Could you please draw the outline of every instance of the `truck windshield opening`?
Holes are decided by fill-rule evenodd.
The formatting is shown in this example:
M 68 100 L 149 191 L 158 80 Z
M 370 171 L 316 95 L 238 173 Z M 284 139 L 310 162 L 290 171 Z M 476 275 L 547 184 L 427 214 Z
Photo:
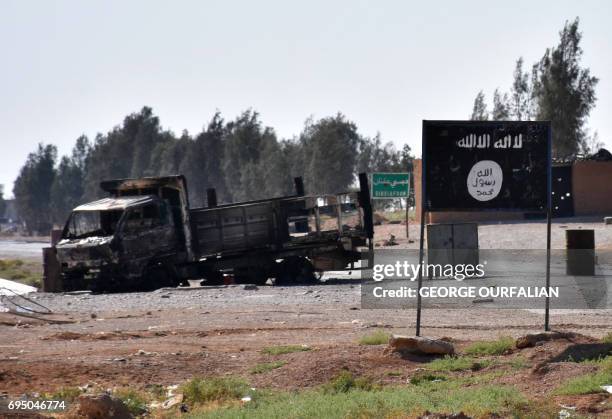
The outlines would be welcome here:
M 76 211 L 72 213 L 68 226 L 65 238 L 71 239 L 78 238 L 83 238 L 93 236 L 111 236 L 116 232 L 117 225 L 123 214 L 123 210 L 109 210 L 105 211 Z

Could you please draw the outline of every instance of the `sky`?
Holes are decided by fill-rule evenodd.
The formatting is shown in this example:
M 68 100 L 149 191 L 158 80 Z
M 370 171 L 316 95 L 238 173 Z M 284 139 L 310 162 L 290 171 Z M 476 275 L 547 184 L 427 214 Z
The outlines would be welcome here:
M 612 147 L 612 13 L 611 1 L 438 1 L 434 2 L 310 0 L 306 2 L 274 1 L 146 1 L 130 0 L 54 1 L 0 0 L 0 183 L 5 185 L 5 196 L 11 196 L 14 181 L 27 156 L 40 142 L 57 144 L 60 155 L 69 153 L 77 137 L 84 134 L 91 138 L 120 124 L 126 115 L 150 105 L 164 127 L 179 134 L 185 129 L 194 134 L 200 131 L 218 109 L 229 120 L 250 107 L 258 111 L 264 124 L 273 127 L 282 139 L 298 135 L 308 117 L 320 118 L 341 112 L 356 123 L 361 134 L 371 136 L 379 132 L 384 141 L 393 141 L 399 148 L 407 142 L 419 156 L 422 119 L 468 119 L 476 93 L 482 88 L 490 105 L 495 87 L 509 92 L 516 60 L 522 56 L 528 68 L 558 41 L 558 34 L 565 21 L 580 16 L 584 65 L 601 80 L 597 87 L 598 102 L 587 123 L 591 132 L 598 131 L 600 140 Z

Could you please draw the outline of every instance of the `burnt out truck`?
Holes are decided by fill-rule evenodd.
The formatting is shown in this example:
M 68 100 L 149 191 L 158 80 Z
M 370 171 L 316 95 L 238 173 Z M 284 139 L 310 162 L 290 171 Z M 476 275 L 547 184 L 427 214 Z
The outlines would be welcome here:
M 291 196 L 218 205 L 214 189 L 208 189 L 208 207 L 190 208 L 186 179 L 182 175 L 105 181 L 100 185 L 109 197 L 75 207 L 67 221 L 55 249 L 61 272 L 60 291 L 89 289 L 98 292 L 149 290 L 167 286 L 189 285 L 189 279 L 201 279 L 204 286 L 222 284 L 232 278 L 234 282 L 263 284 L 270 279 L 276 284 L 316 281 L 323 271 L 352 269 L 364 251 L 372 251 L 373 223 L 367 176 L 362 173 L 359 177 L 359 191 L 330 195 L 305 196 L 301 178 L 295 178 L 296 194 Z

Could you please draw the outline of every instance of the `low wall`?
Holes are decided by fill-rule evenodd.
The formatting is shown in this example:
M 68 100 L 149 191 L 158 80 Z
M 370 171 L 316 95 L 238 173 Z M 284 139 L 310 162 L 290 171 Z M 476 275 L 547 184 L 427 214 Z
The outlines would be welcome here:
M 612 215 L 612 162 L 586 161 L 578 161 L 574 163 L 572 170 L 572 189 L 575 215 Z

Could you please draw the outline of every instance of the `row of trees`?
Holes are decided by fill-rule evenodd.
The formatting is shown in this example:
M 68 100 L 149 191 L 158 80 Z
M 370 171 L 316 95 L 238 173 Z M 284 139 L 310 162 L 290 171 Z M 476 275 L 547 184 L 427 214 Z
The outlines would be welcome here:
M 599 80 L 590 74 L 590 69 L 580 66 L 583 52 L 580 43 L 582 35 L 579 29 L 579 18 L 571 22 L 566 22 L 560 33 L 559 44 L 552 48 L 548 48 L 540 60 L 533 64 L 530 71 L 524 69 L 523 57 L 518 59 L 515 66 L 512 85 L 508 94 L 495 89 L 493 96 L 492 111 L 488 111 L 484 93 L 480 90 L 475 99 L 471 116 L 471 120 L 550 120 L 552 125 L 553 139 L 553 156 L 562 159 L 570 159 L 581 153 L 587 154 L 595 151 L 600 145 L 596 133 L 589 135 L 585 125 L 590 112 L 594 108 L 596 100 L 595 88 Z
M 293 177 L 303 175 L 307 191 L 319 193 L 332 193 L 350 189 L 358 172 L 383 171 L 407 171 L 413 162 L 408 145 L 397 151 L 392 143 L 384 143 L 379 135 L 372 138 L 361 135 L 356 125 L 341 114 L 316 120 L 308 119 L 300 135 L 290 140 L 279 139 L 272 128 L 263 125 L 257 112 L 248 109 L 232 121 L 225 121 L 218 111 L 201 132 L 194 136 L 185 131 L 179 137 L 161 127 L 159 119 L 148 106 L 139 112 L 128 115 L 121 124 L 105 134 L 98 134 L 92 142 L 85 136 L 78 137 L 70 155 L 58 158 L 57 148 L 50 144 L 39 144 L 38 149 L 29 155 L 17 178 L 13 191 L 19 213 L 28 231 L 46 232 L 54 224 L 63 223 L 72 208 L 81 203 L 101 197 L 99 182 L 105 179 L 167 175 L 181 173 L 187 177 L 192 206 L 205 206 L 206 188 L 215 187 L 221 203 L 293 194 Z

